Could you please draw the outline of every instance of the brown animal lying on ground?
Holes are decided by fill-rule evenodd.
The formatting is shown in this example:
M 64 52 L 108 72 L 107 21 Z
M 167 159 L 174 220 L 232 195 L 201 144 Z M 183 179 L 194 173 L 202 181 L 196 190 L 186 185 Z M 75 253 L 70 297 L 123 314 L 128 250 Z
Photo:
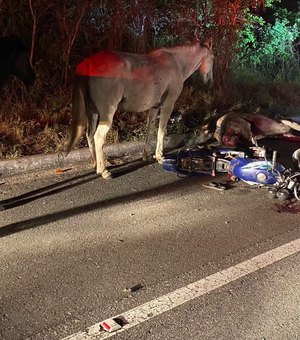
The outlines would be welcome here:
M 206 126 L 206 133 L 212 133 L 221 145 L 229 147 L 246 146 L 250 146 L 256 143 L 256 140 L 267 137 L 274 137 L 274 136 L 291 134 L 292 129 L 300 131 L 300 124 L 289 120 L 276 120 L 265 116 L 261 114 L 253 113 L 231 112 L 225 114 L 215 121 L 215 123 L 211 123 L 210 126 Z

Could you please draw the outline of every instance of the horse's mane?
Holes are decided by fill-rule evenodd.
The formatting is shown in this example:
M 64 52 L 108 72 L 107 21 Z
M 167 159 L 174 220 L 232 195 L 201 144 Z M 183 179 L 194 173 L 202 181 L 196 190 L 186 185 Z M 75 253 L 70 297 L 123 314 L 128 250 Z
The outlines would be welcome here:
M 174 49 L 175 51 L 178 50 L 178 51 L 185 50 L 190 50 L 194 48 L 198 44 L 194 43 L 190 43 L 190 44 L 183 45 L 179 45 L 171 47 L 168 47 L 164 48 L 164 49 L 173 51 Z
M 187 51 L 191 50 L 195 48 L 196 43 L 189 43 L 191 44 L 181 45 L 174 46 L 168 47 L 164 47 L 156 49 L 150 52 L 150 54 L 158 54 L 162 52 L 170 52 L 183 51 Z

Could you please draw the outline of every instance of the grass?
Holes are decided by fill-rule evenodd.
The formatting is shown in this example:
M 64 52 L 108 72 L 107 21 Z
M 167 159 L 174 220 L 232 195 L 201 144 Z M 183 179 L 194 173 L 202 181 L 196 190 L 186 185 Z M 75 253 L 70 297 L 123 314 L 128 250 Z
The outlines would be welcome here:
M 64 150 L 69 134 L 69 124 L 71 119 L 70 88 L 55 96 L 49 96 L 37 104 L 34 95 L 29 95 L 22 89 L 11 91 L 12 86 L 7 86 L 1 95 L 0 122 L 0 159 L 16 158 L 22 156 L 38 154 L 54 153 Z M 183 114 L 183 122 L 168 126 L 168 133 L 181 133 L 191 130 L 196 131 L 206 119 L 233 109 L 238 109 L 247 112 L 258 112 L 274 117 L 278 116 L 299 115 L 300 99 L 300 84 L 292 83 L 275 83 L 264 81 L 250 81 L 246 82 L 236 79 L 220 89 L 207 90 L 192 82 L 187 83 L 176 103 L 174 110 Z M 108 134 L 107 140 L 108 144 L 125 141 L 143 140 L 146 132 L 146 113 L 139 114 L 125 112 L 121 113 L 117 112 L 114 119 L 112 128 Z M 87 145 L 84 137 L 79 147 Z

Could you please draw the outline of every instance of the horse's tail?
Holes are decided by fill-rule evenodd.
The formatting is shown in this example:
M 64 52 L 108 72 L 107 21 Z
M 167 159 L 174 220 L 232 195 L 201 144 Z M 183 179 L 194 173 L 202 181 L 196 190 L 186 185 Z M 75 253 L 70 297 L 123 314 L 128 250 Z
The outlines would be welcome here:
M 72 112 L 73 112 L 72 116 L 70 138 L 66 150 L 65 156 L 67 156 L 73 147 L 78 143 L 84 132 L 86 128 L 87 124 L 86 100 L 87 86 L 88 86 L 87 81 L 87 77 L 76 77 L 73 89 L 72 108 Z

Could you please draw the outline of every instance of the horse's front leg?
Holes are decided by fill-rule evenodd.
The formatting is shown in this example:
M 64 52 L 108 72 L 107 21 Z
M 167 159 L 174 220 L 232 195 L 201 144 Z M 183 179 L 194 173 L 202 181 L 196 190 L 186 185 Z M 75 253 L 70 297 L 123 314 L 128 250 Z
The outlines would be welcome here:
M 96 173 L 100 175 L 105 179 L 107 179 L 111 178 L 111 173 L 106 169 L 104 155 L 103 151 L 103 147 L 105 142 L 107 133 L 109 130 L 111 126 L 111 122 L 103 121 L 100 120 L 98 127 L 94 136 L 95 143 L 96 159 Z
M 145 145 L 143 153 L 143 160 L 146 161 L 151 161 L 152 159 L 152 155 L 150 143 L 151 142 L 151 138 L 155 129 L 155 123 L 158 113 L 159 109 L 150 109 L 149 112 L 147 122 L 147 131 Z
M 94 113 L 96 114 L 93 114 L 89 117 L 87 125 L 87 131 L 86 133 L 88 144 L 91 157 L 91 163 L 92 167 L 96 168 L 96 160 L 95 141 L 94 136 L 97 128 L 98 120 L 98 113 Z
M 157 143 L 156 148 L 155 157 L 158 163 L 162 164 L 163 160 L 163 151 L 164 139 L 166 132 L 167 124 L 168 122 L 174 106 L 174 104 L 171 105 L 162 107 L 160 113 L 159 125 L 157 137 Z

